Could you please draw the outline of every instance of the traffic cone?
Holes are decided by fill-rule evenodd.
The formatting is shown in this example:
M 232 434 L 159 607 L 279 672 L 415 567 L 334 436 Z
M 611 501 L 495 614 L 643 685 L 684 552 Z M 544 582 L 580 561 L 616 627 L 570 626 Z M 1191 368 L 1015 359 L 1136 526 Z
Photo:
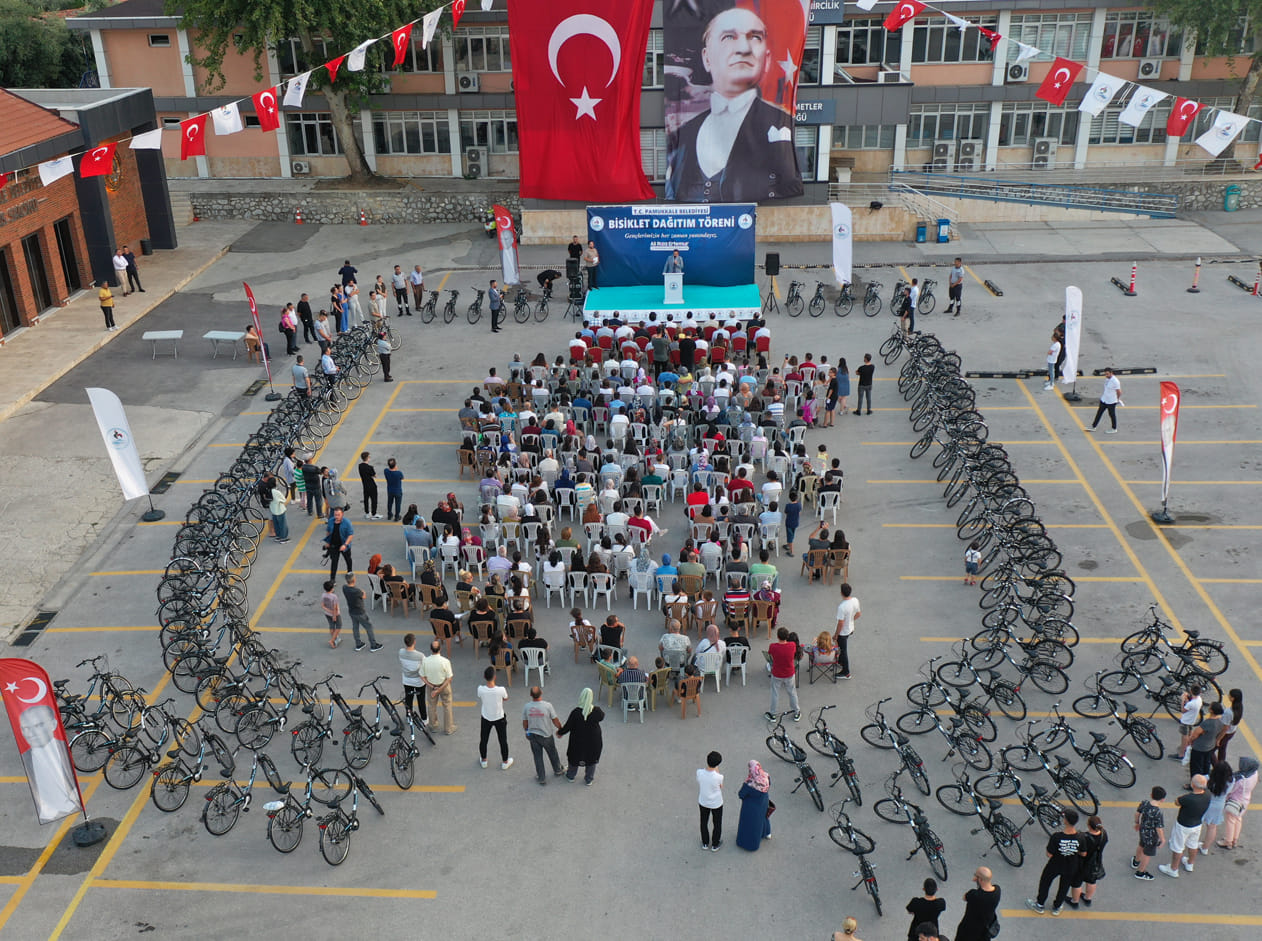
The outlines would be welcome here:
M 304 224 L 301 208 L 300 207 L 295 209 L 295 224 L 301 225 Z
M 360 213 L 360 217 L 359 226 L 368 226 L 365 213 L 361 208 Z

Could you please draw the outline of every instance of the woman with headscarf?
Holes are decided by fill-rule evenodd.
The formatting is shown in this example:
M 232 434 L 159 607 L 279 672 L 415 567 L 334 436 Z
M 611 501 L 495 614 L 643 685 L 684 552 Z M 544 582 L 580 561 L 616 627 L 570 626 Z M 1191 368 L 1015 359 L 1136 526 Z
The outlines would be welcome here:
M 448 599 L 447 591 L 432 559 L 427 559 L 424 564 L 419 583 L 436 589 L 435 599 L 437 604 L 440 604 Z
M 585 785 L 591 786 L 594 781 L 596 766 L 600 758 L 603 744 L 600 723 L 606 715 L 601 708 L 593 705 L 594 699 L 593 690 L 584 687 L 580 694 L 577 706 L 572 710 L 563 726 L 557 732 L 558 737 L 570 734 L 567 750 L 567 780 L 574 781 L 580 764 L 585 766 Z
M 763 839 L 769 839 L 771 831 L 770 820 L 769 777 L 758 761 L 750 760 L 748 766 L 748 774 L 738 794 L 741 801 L 741 807 L 736 842 L 738 846 L 748 851 L 757 851 Z
M 1224 822 L 1222 839 L 1217 842 L 1218 846 L 1228 850 L 1236 848 L 1246 812 L 1249 806 L 1254 788 L 1258 782 L 1259 761 L 1251 756 L 1242 756 L 1239 761 L 1238 771 L 1232 779 L 1224 809 Z

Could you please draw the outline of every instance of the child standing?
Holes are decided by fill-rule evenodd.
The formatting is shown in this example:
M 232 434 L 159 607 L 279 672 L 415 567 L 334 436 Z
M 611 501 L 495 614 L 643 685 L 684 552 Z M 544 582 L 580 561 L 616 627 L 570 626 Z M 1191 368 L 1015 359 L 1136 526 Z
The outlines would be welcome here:
M 964 556 L 966 573 L 964 585 L 975 585 L 981 559 L 980 540 L 974 540 L 967 548 Z
M 706 757 L 707 768 L 696 770 L 696 778 L 699 788 L 699 796 L 701 849 L 717 852 L 722 845 L 723 785 L 723 775 L 717 770 L 723 758 L 718 751 L 710 751 Z
M 298 468 L 294 474 L 293 485 L 297 500 L 303 510 L 307 510 L 307 497 L 305 481 L 305 476 L 301 471 L 301 463 L 299 463 Z
M 1140 803 L 1136 810 L 1134 827 L 1138 834 L 1138 841 L 1134 856 L 1131 861 L 1131 867 L 1135 870 L 1135 878 L 1146 881 L 1152 881 L 1156 877 L 1147 870 L 1150 860 L 1164 842 L 1164 821 L 1163 812 L 1157 804 L 1167 796 L 1165 789 L 1155 785 L 1150 792 L 1150 799 Z
M 330 635 L 329 647 L 334 648 L 338 647 L 340 634 L 342 627 L 340 613 L 340 603 L 335 591 L 335 581 L 329 580 L 323 583 L 324 592 L 321 597 L 321 607 L 329 627 Z
M 802 507 L 797 490 L 792 490 L 789 495 L 789 500 L 783 509 L 786 537 L 785 551 L 791 558 L 793 554 L 793 541 L 799 524 Z

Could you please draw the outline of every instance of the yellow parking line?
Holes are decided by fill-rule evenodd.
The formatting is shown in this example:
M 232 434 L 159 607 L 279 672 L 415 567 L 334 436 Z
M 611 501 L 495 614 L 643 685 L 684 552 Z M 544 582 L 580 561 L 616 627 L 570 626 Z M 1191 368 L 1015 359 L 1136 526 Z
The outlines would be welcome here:
M 49 628 L 43 633 L 88 633 L 111 632 L 156 632 L 159 628 L 155 624 L 145 626 L 97 626 L 75 627 L 57 627 Z
M 915 441 L 866 441 L 861 443 L 862 446 L 887 446 L 910 447 L 918 442 Z M 1005 440 L 1001 443 L 1005 446 L 1012 445 L 1042 445 L 1055 443 L 1050 439 L 1038 439 L 1034 440 Z
M 1228 584 L 1262 584 L 1262 579 L 1230 578 L 1204 578 L 1198 580 L 1203 583 Z
M 1089 644 L 1120 644 L 1124 638 L 1116 637 L 1080 637 L 1080 643 Z M 923 636 L 918 639 L 923 642 L 953 643 L 958 643 L 961 638 L 941 636 Z
M 1135 922 L 1151 924 L 1155 921 L 1165 924 L 1257 926 L 1262 924 L 1262 916 L 1254 915 L 1174 913 L 1164 912 L 1157 914 L 1150 912 L 1106 912 L 1102 911 L 1078 912 L 1067 910 L 1062 913 L 1062 918 L 1089 921 Z M 1040 918 L 1047 917 L 1027 909 L 1004 909 L 999 912 L 1005 918 Z M 1124 803 L 1131 808 L 1135 802 Z
M 984 280 L 979 277 L 968 265 L 963 265 L 964 269 L 980 286 L 985 287 Z
M 458 409 L 452 408 L 396 408 L 387 409 L 391 412 L 424 412 L 447 413 L 453 413 L 458 411 Z
M 280 886 L 272 885 L 195 882 L 178 882 L 102 879 L 96 878 L 89 883 L 94 888 L 150 890 L 155 891 L 190 891 L 253 894 L 274 894 L 299 896 L 316 895 L 324 897 L 406 899 L 435 899 L 438 892 L 430 890 L 362 888 L 291 885 Z
M 1196 440 L 1185 440 L 1181 438 L 1177 441 L 1179 445 L 1230 445 L 1234 444 L 1249 445 L 1262 444 L 1262 440 L 1240 439 Z M 1157 446 L 1161 443 L 1156 440 L 1122 440 L 1118 441 L 1110 440 L 1107 444 L 1114 445 L 1134 445 Z
M 440 281 L 437 289 L 440 294 L 444 289 L 444 287 L 448 280 L 452 272 L 448 270 L 444 275 Z

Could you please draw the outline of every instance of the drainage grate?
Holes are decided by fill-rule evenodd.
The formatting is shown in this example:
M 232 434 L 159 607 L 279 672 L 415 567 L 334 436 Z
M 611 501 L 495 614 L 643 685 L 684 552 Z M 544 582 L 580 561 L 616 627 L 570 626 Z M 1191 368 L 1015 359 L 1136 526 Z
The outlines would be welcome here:
M 246 396 L 254 396 L 267 384 L 266 380 L 259 379 L 252 383 L 242 394 Z
M 13 647 L 23 647 L 30 646 L 36 639 L 48 626 L 59 612 L 53 611 L 40 611 L 25 628 L 21 634 L 11 643 Z
M 150 494 L 162 494 L 166 493 L 174 482 L 180 478 L 181 474 L 177 472 L 168 472 L 150 489 Z

